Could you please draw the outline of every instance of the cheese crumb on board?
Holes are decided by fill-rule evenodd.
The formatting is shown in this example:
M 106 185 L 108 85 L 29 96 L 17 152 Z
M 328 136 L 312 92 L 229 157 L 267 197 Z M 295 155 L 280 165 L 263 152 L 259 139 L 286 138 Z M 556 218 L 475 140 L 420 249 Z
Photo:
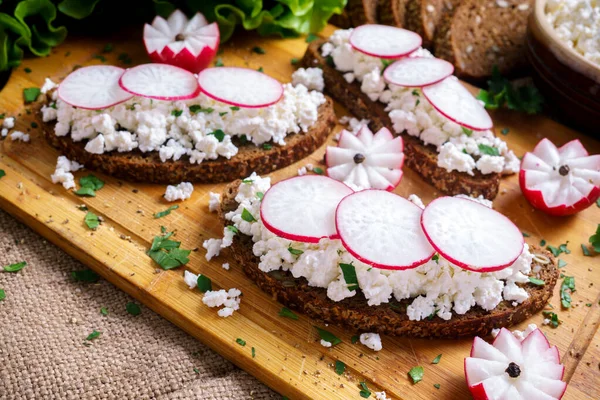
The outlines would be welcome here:
M 191 197 L 193 192 L 194 188 L 192 184 L 188 182 L 183 182 L 175 186 L 171 185 L 167 186 L 166 193 L 165 191 L 164 197 L 167 201 L 171 202 L 179 200 L 183 201 Z

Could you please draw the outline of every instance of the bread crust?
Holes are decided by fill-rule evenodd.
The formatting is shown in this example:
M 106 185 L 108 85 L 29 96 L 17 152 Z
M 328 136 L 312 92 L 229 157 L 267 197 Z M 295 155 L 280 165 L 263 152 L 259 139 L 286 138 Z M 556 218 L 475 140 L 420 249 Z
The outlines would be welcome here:
M 499 188 L 500 174 L 490 174 L 484 175 L 476 170 L 473 176 L 463 172 L 453 171 L 449 172 L 437 165 L 437 149 L 431 145 L 425 145 L 421 140 L 407 134 L 401 134 L 405 144 L 406 165 L 417 172 L 426 181 L 444 193 L 449 195 L 466 194 L 476 197 L 480 195 L 490 200 L 496 197 Z M 370 100 L 368 96 L 361 91 L 360 86 L 357 82 L 347 83 L 342 74 L 332 66 L 328 64 L 326 59 L 321 56 L 319 49 L 326 40 L 320 40 L 310 43 L 301 63 L 306 67 L 322 67 L 325 84 L 325 89 L 330 95 L 347 108 L 358 118 L 372 120 L 370 127 L 375 130 L 385 127 L 391 128 L 392 124 L 384 104 Z
M 441 16 L 444 5 L 443 0 L 409 0 L 406 7 L 406 28 L 419 34 L 423 39 L 423 47 L 432 48 L 433 41 L 438 23 Z
M 379 22 L 382 24 L 394 26 L 399 27 L 405 27 L 406 23 L 406 10 L 407 4 L 409 0 L 380 0 L 378 4 L 378 12 Z
M 327 98 L 326 102 L 319 107 L 318 121 L 305 133 L 294 134 L 287 136 L 285 146 L 273 145 L 269 151 L 251 144 L 238 144 L 239 151 L 237 155 L 228 160 L 221 157 L 215 160 L 205 160 L 199 164 L 191 164 L 187 155 L 176 161 L 170 160 L 162 162 L 157 152 L 143 153 L 138 150 L 125 153 L 112 152 L 101 154 L 92 154 L 85 150 L 85 141 L 75 143 L 69 136 L 59 137 L 54 134 L 54 123 L 45 123 L 40 120 L 43 132 L 48 142 L 71 160 L 77 161 L 88 169 L 101 171 L 109 175 L 129 181 L 168 184 L 173 184 L 185 181 L 200 183 L 215 183 L 226 182 L 245 177 L 255 171 L 259 174 L 267 174 L 275 170 L 283 168 L 311 154 L 325 142 L 334 126 L 336 119 L 331 98 Z
M 378 0 L 349 0 L 346 7 L 352 26 L 358 26 L 366 24 L 377 24 L 377 6 Z
M 453 314 L 451 320 L 447 321 L 436 316 L 420 321 L 410 321 L 406 313 L 406 307 L 411 303 L 410 299 L 399 302 L 395 300 L 379 306 L 368 306 L 367 301 L 360 291 L 353 297 L 336 302 L 328 298 L 326 289 L 309 286 L 305 278 L 294 278 L 290 272 L 282 271 L 263 272 L 258 268 L 259 258 L 253 255 L 251 237 L 239 234 L 234 236 L 231 252 L 249 278 L 255 282 L 263 291 L 288 307 L 325 322 L 340 325 L 355 332 L 374 332 L 384 334 L 424 338 L 452 338 L 464 336 L 485 335 L 495 328 L 508 327 L 524 320 L 543 309 L 549 301 L 558 278 L 558 271 L 555 258 L 548 252 L 534 247 L 534 251 L 547 257 L 551 262 L 546 265 L 541 265 L 540 278 L 545 281 L 545 286 L 536 286 L 532 284 L 519 285 L 528 292 L 529 298 L 517 306 L 512 306 L 510 301 L 503 301 L 493 310 L 488 312 L 477 306 L 462 315 Z M 224 226 L 232 223 L 224 218 L 225 213 L 235 210 L 239 204 L 234 200 L 241 180 L 229 184 L 223 193 L 219 214 Z

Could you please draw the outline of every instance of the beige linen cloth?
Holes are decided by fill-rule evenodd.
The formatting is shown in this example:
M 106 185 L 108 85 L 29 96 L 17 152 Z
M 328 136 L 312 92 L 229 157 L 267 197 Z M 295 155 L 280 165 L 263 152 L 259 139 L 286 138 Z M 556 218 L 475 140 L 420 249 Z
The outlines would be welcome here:
M 0 288 L 6 291 L 6 299 L 0 302 L 0 399 L 165 399 L 277 399 L 281 397 L 186 333 L 144 306 L 137 317 L 126 312 L 126 304 L 135 300 L 103 279 L 94 284 L 74 282 L 70 277 L 71 271 L 87 268 L 0 209 L 0 266 L 27 260 L 28 265 L 18 273 L 0 272 Z M 84 345 L 85 338 L 95 330 L 102 332 L 100 337 Z M 101 315 L 100 310 L 105 306 L 109 312 L 108 316 Z

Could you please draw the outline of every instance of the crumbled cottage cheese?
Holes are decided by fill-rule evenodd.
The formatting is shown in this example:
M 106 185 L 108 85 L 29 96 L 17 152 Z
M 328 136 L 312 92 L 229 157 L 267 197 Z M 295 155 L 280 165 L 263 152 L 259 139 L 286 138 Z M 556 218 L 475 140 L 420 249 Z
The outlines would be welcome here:
M 194 188 L 192 184 L 188 182 L 182 182 L 176 186 L 168 185 L 165 193 L 164 197 L 167 201 L 172 202 L 178 200 L 185 200 L 191 197 L 193 192 Z
M 185 270 L 184 273 L 184 278 L 183 276 L 184 282 L 190 287 L 188 288 L 193 289 L 197 287 L 197 282 L 199 275 L 194 274 L 187 270 Z
M 310 91 L 303 85 L 284 84 L 284 95 L 280 101 L 268 107 L 260 108 L 240 108 L 216 101 L 203 94 L 193 99 L 184 101 L 160 101 L 139 97 L 135 97 L 123 103 L 100 111 L 79 109 L 66 104 L 59 99 L 50 103 L 42 108 L 43 121 L 56 121 L 55 132 L 57 136 L 70 135 L 74 142 L 86 141 L 85 150 L 97 155 L 112 151 L 127 152 L 137 149 L 143 152 L 158 152 L 161 161 L 178 160 L 186 156 L 192 164 L 221 157 L 229 159 L 237 154 L 239 148 L 231 141 L 235 137 L 251 142 L 258 146 L 271 141 L 278 145 L 285 145 L 285 139 L 287 135 L 308 131 L 318 118 L 318 107 L 326 101 L 323 93 Z
M 217 291 L 207 291 L 204 295 L 202 300 L 204 304 L 211 308 L 216 307 L 223 307 L 216 312 L 219 316 L 225 318 L 231 316 L 233 312 L 239 310 L 241 299 L 241 290 L 233 288 L 226 291 L 222 289 Z
M 323 70 L 320 68 L 300 68 L 292 74 L 292 82 L 294 86 L 301 84 L 308 88 L 310 90 L 316 90 L 322 92 L 325 86 L 323 76 Z
M 375 351 L 380 351 L 382 348 L 382 344 L 380 335 L 376 333 L 364 333 L 359 336 L 360 343 L 371 349 Z
M 600 0 L 549 0 L 546 4 L 546 18 L 557 34 L 560 39 L 577 52 L 587 59 L 596 64 L 600 65 Z
M 82 168 L 83 166 L 77 162 L 68 160 L 66 156 L 58 156 L 56 166 L 54 173 L 50 176 L 53 183 L 62 183 L 63 187 L 68 190 L 69 189 L 75 188 L 74 176 L 72 173 Z
M 493 310 L 503 300 L 513 301 L 519 304 L 529 297 L 527 292 L 516 284 L 525 284 L 529 282 L 528 275 L 531 271 L 532 256 L 526 243 L 521 254 L 511 267 L 492 273 L 479 273 L 465 270 L 452 264 L 441 256 L 413 269 L 394 271 L 373 268 L 359 261 L 347 252 L 339 240 L 323 239 L 316 244 L 293 242 L 279 237 L 267 230 L 261 222 L 259 192 L 265 193 L 270 188 L 270 178 L 262 178 L 254 174 L 246 182 L 241 184 L 235 199 L 239 204 L 237 209 L 226 214 L 225 218 L 233 223 L 240 233 L 253 237 L 253 255 L 260 258 L 259 269 L 264 272 L 279 270 L 290 271 L 295 278 L 304 277 L 310 286 L 325 288 L 331 301 L 339 301 L 354 296 L 358 292 L 349 290 L 339 263 L 351 264 L 355 266 L 359 286 L 369 305 L 380 305 L 393 300 L 413 299 L 406 312 L 410 320 L 422 320 L 432 315 L 436 315 L 445 320 L 451 319 L 453 313 L 464 314 L 476 305 L 487 311 Z M 225 227 L 223 239 L 210 239 L 204 242 L 208 260 L 231 242 L 233 232 Z M 245 208 L 257 220 L 249 223 L 240 216 Z M 303 251 L 299 256 L 288 251 L 290 247 Z M 421 201 L 415 196 L 413 202 Z
M 322 338 L 320 341 L 320 344 L 324 347 L 328 348 L 332 347 L 332 343 L 324 340 Z
M 7 117 L 9 118 L 4 118 L 2 125 L 2 127 L 6 129 L 10 129 L 14 128 L 15 122 L 15 118 L 13 117 Z
M 10 135 L 10 137 L 12 141 L 16 141 L 29 142 L 30 140 L 30 135 L 25 133 L 21 131 L 16 131 L 15 129 Z
M 331 57 L 338 71 L 345 73 L 344 77 L 350 82 L 357 80 L 361 83 L 361 90 L 373 101 L 378 101 L 385 104 L 394 129 L 398 133 L 405 132 L 420 139 L 426 144 L 430 144 L 436 147 L 438 152 L 438 166 L 447 170 L 463 172 L 473 175 L 475 170 L 479 170 L 482 174 L 498 173 L 509 174 L 518 172 L 520 163 L 518 159 L 502 140 L 494 136 L 492 131 L 472 131 L 464 128 L 439 113 L 422 94 L 419 88 L 409 88 L 386 83 L 381 74 L 385 66 L 381 59 L 367 55 L 355 50 L 348 42 L 352 29 L 336 31 L 321 48 L 322 57 Z M 432 57 L 431 53 L 424 49 L 418 49 L 410 57 Z
M 375 399 L 378 400 L 391 400 L 391 399 L 387 397 L 387 395 L 385 391 L 380 391 L 382 392 L 375 392 Z
M 219 193 L 209 192 L 209 202 L 208 206 L 210 212 L 216 212 L 219 208 L 220 206 L 221 196 Z

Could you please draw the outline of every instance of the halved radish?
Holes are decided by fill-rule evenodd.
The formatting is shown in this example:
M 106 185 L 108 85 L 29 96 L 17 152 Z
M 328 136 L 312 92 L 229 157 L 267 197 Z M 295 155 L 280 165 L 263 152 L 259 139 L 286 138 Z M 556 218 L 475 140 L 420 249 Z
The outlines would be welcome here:
M 493 344 L 489 344 L 478 337 L 474 340 L 471 352 L 471 356 L 465 359 L 464 368 L 467 384 L 475 400 L 556 400 L 562 398 L 567 386 L 562 380 L 564 372 L 564 366 L 559 363 L 557 346 L 551 346 L 545 336 L 539 329 L 535 329 L 521 343 L 508 329 L 502 328 Z M 552 353 L 557 355 L 551 358 L 543 355 Z
M 152 63 L 154 64 L 143 64 L 132 68 L 125 71 L 119 81 L 119 85 L 128 92 L 138 96 L 160 100 L 170 101 L 191 99 L 199 95 L 200 89 L 196 77 L 190 72 L 184 69 L 172 65 Z
M 407 55 L 418 49 L 422 43 L 422 38 L 417 34 L 408 30 L 391 26 L 372 24 L 356 27 L 351 34 L 349 41 L 353 48 L 365 54 L 376 57 L 387 59 L 393 59 L 402 57 Z
M 166 20 L 160 16 L 156 17 L 151 25 L 145 23 L 144 30 L 144 43 L 148 54 L 152 61 L 174 65 L 192 72 L 197 73 L 208 66 L 217 53 L 220 40 L 219 28 L 216 23 L 209 24 L 203 14 L 197 13 L 190 21 L 181 10 L 175 10 Z
M 372 189 L 357 192 L 344 198 L 339 204 L 336 211 L 336 224 L 338 233 L 344 247 L 355 257 L 361 261 L 376 268 L 387 269 L 407 269 L 416 267 L 426 262 L 433 257 L 435 251 L 428 242 L 419 223 L 422 211 L 418 206 L 399 196 L 385 191 Z
M 328 177 L 316 175 L 305 175 L 292 178 L 279 182 L 271 187 L 265 194 L 261 204 L 261 219 L 265 227 L 270 231 L 281 237 L 291 240 L 309 243 L 318 243 L 321 238 L 334 238 L 338 236 L 335 226 L 335 210 L 342 198 L 354 192 L 349 187 Z
M 449 62 L 437 58 L 427 57 L 406 57 L 395 62 L 387 67 L 384 72 L 384 78 L 388 83 L 406 87 L 421 87 L 435 84 L 452 75 L 454 71 L 454 66 Z
M 326 153 L 327 174 L 332 178 L 343 182 L 354 188 L 365 189 L 379 189 L 391 191 L 400 183 L 403 175 L 402 168 L 404 160 L 403 147 L 403 141 L 401 137 L 394 138 L 388 128 L 383 128 L 374 135 L 367 126 L 363 126 L 356 136 L 345 130 L 341 133 L 338 147 L 328 146 Z
M 489 272 L 503 269 L 513 264 L 523 251 L 523 237 L 520 231 L 507 217 L 488 207 L 469 199 L 453 197 L 442 197 L 433 201 L 424 209 L 421 220 L 421 224 L 425 233 L 431 244 L 442 256 L 452 263 L 465 269 L 480 272 Z
M 200 85 L 202 92 L 215 100 L 236 106 L 247 108 L 259 108 L 271 105 L 279 101 L 283 95 L 283 87 L 281 83 L 275 79 L 265 74 L 252 69 L 236 67 L 218 67 L 203 70 L 198 76 L 198 81 Z
M 60 84 L 58 88 L 58 95 L 61 100 L 72 106 L 85 109 L 102 109 L 110 107 L 123 102 L 133 97 L 133 95 L 123 90 L 119 85 L 119 80 L 125 70 L 116 66 L 100 65 L 94 66 L 82 67 L 69 74 Z
M 522 161 L 519 179 L 522 192 L 528 201 L 535 207 L 551 215 L 561 216 L 574 214 L 594 204 L 600 196 L 600 154 L 590 156 L 579 140 L 573 140 L 558 148 L 548 139 L 544 137 L 536 146 L 532 152 L 526 153 Z
M 474 130 L 490 130 L 493 126 L 493 122 L 486 110 L 476 98 L 460 83 L 456 77 L 451 76 L 436 84 L 427 86 L 422 89 L 424 95 L 436 110 L 449 119 L 464 127 Z

